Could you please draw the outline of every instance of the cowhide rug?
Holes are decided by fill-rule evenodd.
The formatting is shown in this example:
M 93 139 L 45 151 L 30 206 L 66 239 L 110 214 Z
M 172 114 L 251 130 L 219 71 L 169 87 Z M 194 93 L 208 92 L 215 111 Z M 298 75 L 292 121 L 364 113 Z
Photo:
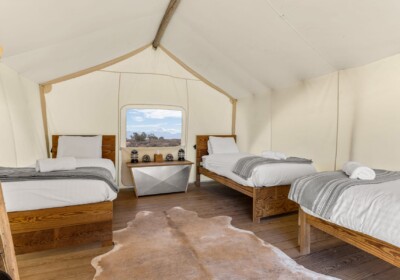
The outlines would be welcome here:
M 134 279 L 244 279 L 335 279 L 309 270 L 301 266 L 277 248 L 265 242 L 257 237 L 251 232 L 238 229 L 232 226 L 230 217 L 222 216 L 210 218 L 199 218 L 197 213 L 176 207 L 164 212 L 139 212 L 133 221 L 129 222 L 127 228 L 114 232 L 115 247 L 111 251 L 92 260 L 92 265 L 97 269 L 94 279 L 101 280 L 119 279 L 117 280 Z

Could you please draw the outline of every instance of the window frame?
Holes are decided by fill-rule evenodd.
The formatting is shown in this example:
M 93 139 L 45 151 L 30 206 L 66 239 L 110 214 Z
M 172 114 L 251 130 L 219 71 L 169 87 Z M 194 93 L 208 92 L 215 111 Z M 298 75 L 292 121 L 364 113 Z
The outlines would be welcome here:
M 120 112 L 120 125 L 119 127 L 121 139 L 120 140 L 120 148 L 137 149 L 154 149 L 158 150 L 184 147 L 186 146 L 187 132 L 187 115 L 186 110 L 184 107 L 173 105 L 146 104 L 128 104 L 121 107 Z M 153 147 L 145 147 L 147 146 L 139 147 L 127 147 L 126 145 L 127 133 L 126 129 L 127 121 L 126 123 L 127 113 L 129 109 L 153 109 L 168 110 L 181 111 L 182 113 L 181 139 L 181 144 L 177 146 L 161 147 L 157 146 Z

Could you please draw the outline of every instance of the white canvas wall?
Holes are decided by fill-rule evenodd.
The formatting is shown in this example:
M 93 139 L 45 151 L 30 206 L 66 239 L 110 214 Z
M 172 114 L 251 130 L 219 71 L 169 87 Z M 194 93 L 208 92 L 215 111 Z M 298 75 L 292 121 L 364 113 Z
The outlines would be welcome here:
M 114 73 L 95 72 L 88 75 L 83 76 L 61 83 L 53 85 L 52 91 L 46 95 L 47 111 L 49 131 L 49 135 L 60 134 L 70 134 L 74 135 L 85 134 L 89 135 L 98 134 L 105 134 L 116 135 L 118 131 L 118 93 L 119 75 Z
M 400 130 L 397 126 L 400 122 L 400 111 L 397 106 L 400 102 L 400 54 L 364 66 L 342 71 L 318 78 L 306 81 L 298 86 L 274 92 L 272 100 L 272 149 L 282 151 L 292 155 L 308 157 L 314 160 L 318 170 L 327 170 L 340 169 L 344 162 L 351 160 L 359 161 L 376 168 L 382 168 L 400 170 Z M 337 158 L 336 155 L 336 136 L 337 138 Z M 339 118 L 337 127 L 337 113 Z
M 36 83 L 30 81 L 22 77 L 15 71 L 0 63 L 0 144 L 0 166 L 20 167 L 34 164 L 36 159 L 46 157 L 46 151 L 40 100 L 39 87 Z
M 130 160 L 130 154 L 131 148 L 124 148 L 125 128 L 124 110 L 130 106 L 169 107 L 169 106 L 181 108 L 184 112 L 185 118 L 184 122 L 187 129 L 183 132 L 183 143 L 188 159 L 195 162 L 195 152 L 193 148 L 196 134 L 230 134 L 232 122 L 232 104 L 227 97 L 200 81 L 170 58 L 161 49 L 154 51 L 151 47 L 129 59 L 99 71 L 54 85 L 51 93 L 46 95 L 50 134 L 113 134 L 119 136 L 120 151 L 119 156 L 120 182 L 126 186 L 132 185 L 129 172 L 124 163 Z M 158 150 L 165 155 L 171 152 L 176 158 L 179 147 L 172 148 L 137 148 L 141 157 L 145 154 L 152 156 Z M 190 181 L 194 181 L 195 175 L 193 167 Z
M 241 151 L 257 154 L 264 150 L 269 150 L 271 146 L 271 95 L 269 94 L 265 96 L 253 96 L 239 99 L 237 105 L 236 130 L 238 146 Z
M 289 88 L 272 94 L 272 150 L 282 151 L 290 155 L 295 156 L 310 158 L 314 160 L 316 168 L 320 171 L 325 170 L 332 170 L 335 162 L 337 120 L 337 74 L 335 73 L 329 75 L 306 81 L 296 87 Z
M 380 168 L 400 170 L 400 131 L 399 127 L 400 121 L 400 112 L 399 108 L 400 100 L 400 54 L 362 67 L 346 70 L 341 72 L 340 94 L 340 113 L 338 167 L 340 167 L 346 160 L 350 159 L 363 162 L 375 168 Z

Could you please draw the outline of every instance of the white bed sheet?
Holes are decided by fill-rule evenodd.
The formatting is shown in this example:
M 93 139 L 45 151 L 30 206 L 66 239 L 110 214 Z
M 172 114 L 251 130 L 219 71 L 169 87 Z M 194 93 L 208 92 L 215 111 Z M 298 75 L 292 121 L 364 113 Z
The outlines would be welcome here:
M 315 167 L 311 164 L 284 163 L 263 165 L 255 168 L 251 177 L 246 180 L 235 174 L 231 171 L 238 160 L 243 157 L 252 156 L 251 154 L 245 153 L 239 153 L 237 154 L 216 154 L 205 156 L 203 156 L 203 167 L 222 176 L 226 177 L 244 186 L 257 187 L 284 185 L 289 185 L 296 179 L 302 176 L 309 175 L 316 172 Z
M 10 212 L 31 210 L 87 204 L 114 200 L 118 196 L 105 182 L 97 180 L 49 180 L 45 181 L 30 181 L 2 183 L 3 193 L 7 211 Z M 111 160 L 104 159 L 77 159 L 77 167 L 92 166 L 103 167 L 111 171 L 115 180 L 115 168 Z
M 394 245 L 400 248 L 400 180 L 388 182 L 379 184 L 354 186 L 343 192 L 333 210 L 333 214 L 328 221 L 346 228 L 360 232 Z M 309 210 L 302 207 L 307 213 L 319 217 Z

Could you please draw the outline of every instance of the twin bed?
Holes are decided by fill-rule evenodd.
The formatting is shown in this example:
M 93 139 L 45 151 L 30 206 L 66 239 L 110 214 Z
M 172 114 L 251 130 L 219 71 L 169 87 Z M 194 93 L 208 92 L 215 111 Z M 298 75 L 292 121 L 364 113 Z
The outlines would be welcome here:
M 380 258 L 400 268 L 400 179 L 396 179 L 400 173 L 384 171 L 395 176 L 389 181 L 378 180 L 367 184 L 362 181 L 340 193 L 331 210 L 332 214 L 323 217 L 317 214 L 321 209 L 321 205 L 310 211 L 310 201 L 316 199 L 315 194 L 308 198 L 308 203 L 303 203 L 306 199 L 302 201 L 290 192 L 291 183 L 300 181 L 304 178 L 319 178 L 327 174 L 338 173 L 343 177 L 343 172 L 323 172 L 317 173 L 312 165 L 296 164 L 279 164 L 263 165 L 254 170 L 252 176 L 246 180 L 231 171 L 237 160 L 252 155 L 239 153 L 226 155 L 219 155 L 209 154 L 209 143 L 210 135 L 197 136 L 196 147 L 196 184 L 200 187 L 200 175 L 204 175 L 222 184 L 253 198 L 253 222 L 260 222 L 261 218 L 295 211 L 299 210 L 299 242 L 301 254 L 310 254 L 310 225 L 338 238 Z M 320 193 L 318 199 L 324 196 L 326 200 L 332 200 L 332 195 L 337 179 L 327 182 L 328 188 Z M 219 137 L 232 137 L 236 140 L 236 135 L 215 135 Z M 304 189 L 298 188 L 297 193 L 303 193 Z M 345 177 L 342 182 L 348 182 L 349 178 Z
M 286 163 L 260 166 L 255 169 L 251 177 L 246 180 L 231 172 L 234 163 L 239 159 L 248 156 L 248 154 L 234 153 L 236 154 L 211 154 L 209 151 L 209 140 L 212 135 L 198 135 L 196 141 L 196 185 L 200 186 L 200 174 L 208 177 L 222 184 L 240 192 L 252 198 L 253 202 L 253 206 L 252 217 L 254 222 L 260 222 L 261 218 L 298 211 L 298 205 L 292 201 L 288 199 L 288 195 L 292 181 L 296 178 L 316 172 L 314 168 L 311 164 L 300 164 Z M 218 137 L 233 138 L 236 140 L 236 135 L 214 135 Z
M 113 206 L 112 200 L 116 199 L 116 194 L 105 182 L 98 180 L 91 180 L 77 179 L 75 180 L 51 180 L 45 181 L 39 180 L 2 183 L 16 254 L 20 254 L 37 251 L 74 245 L 79 245 L 94 242 L 101 242 L 104 247 L 112 244 L 112 228 Z M 101 158 L 91 159 L 77 159 L 77 167 L 101 167 L 108 170 L 115 177 L 115 136 L 102 136 Z M 52 139 L 52 157 L 57 158 L 57 152 L 59 136 L 55 134 Z
M 331 205 L 331 212 L 323 210 L 322 204 L 310 208 L 310 203 L 299 197 L 298 193 L 305 192 L 304 187 L 296 189 L 296 183 L 295 183 L 289 196 L 300 204 L 299 217 L 299 242 L 301 254 L 310 254 L 310 225 L 359 248 L 384 260 L 400 268 L 400 181 L 398 172 L 391 172 L 396 173 L 393 180 L 382 182 L 359 182 L 360 184 L 347 188 L 336 200 L 332 194 L 334 191 L 328 188 L 318 195 L 317 200 L 328 198 Z M 334 179 L 326 183 L 333 187 L 337 186 L 336 182 L 340 179 Z M 324 176 L 324 173 L 333 174 L 338 172 L 321 172 L 317 176 Z M 345 179 L 348 181 L 352 179 Z

